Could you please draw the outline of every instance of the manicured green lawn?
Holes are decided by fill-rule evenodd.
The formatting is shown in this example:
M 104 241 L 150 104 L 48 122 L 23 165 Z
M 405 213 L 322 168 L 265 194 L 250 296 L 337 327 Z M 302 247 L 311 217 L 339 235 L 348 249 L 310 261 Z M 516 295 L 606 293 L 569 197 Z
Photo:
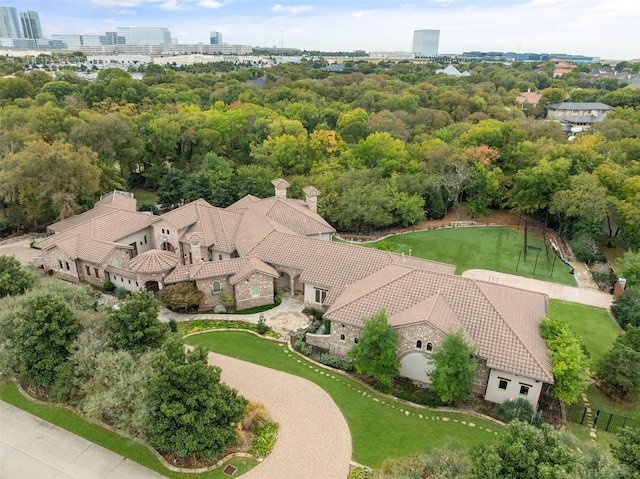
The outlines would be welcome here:
M 195 476 L 188 474 L 177 473 L 167 470 L 146 447 L 138 443 L 99 426 L 66 409 L 52 405 L 44 405 L 30 400 L 22 396 L 14 384 L 8 382 L 0 383 L 0 399 L 101 446 L 125 457 L 170 478 L 185 479 Z M 241 459 L 235 459 L 227 463 L 238 467 L 237 475 L 246 472 L 257 464 L 255 460 Z M 208 473 L 198 475 L 199 478 L 208 479 L 219 479 L 229 477 L 222 473 L 222 468 L 218 468 Z
M 156 191 L 144 188 L 134 188 L 133 190 L 134 196 L 137 201 L 138 205 L 143 203 L 152 204 L 156 204 L 158 201 L 158 197 Z
M 592 409 L 598 409 L 624 416 L 640 419 L 640 398 L 636 397 L 634 402 L 625 403 L 621 403 L 613 400 L 604 394 L 593 384 L 588 387 L 586 394 L 589 399 Z
M 549 303 L 548 317 L 553 318 L 559 318 L 565 320 L 571 325 L 575 332 L 579 334 L 591 357 L 592 366 L 597 364 L 607 351 L 610 349 L 621 330 L 605 309 L 588 306 L 559 300 L 551 299 Z
M 189 345 L 200 345 L 211 351 L 230 356 L 308 379 L 321 387 L 331 396 L 342 412 L 349 426 L 353 444 L 353 460 L 371 467 L 378 467 L 386 458 L 394 458 L 431 450 L 441 445 L 465 450 L 477 445 L 494 442 L 502 433 L 502 428 L 490 422 L 459 414 L 437 411 L 427 411 L 414 407 L 409 407 L 379 395 L 342 375 L 329 373 L 287 350 L 286 345 L 266 340 L 243 332 L 222 331 L 199 334 L 184 339 Z M 442 421 L 442 417 L 450 420 Z
M 519 229 L 510 227 L 471 227 L 467 228 L 450 228 L 396 235 L 385 239 L 392 247 L 393 251 L 418 257 L 456 265 L 457 275 L 468 269 L 485 269 L 519 275 L 572 286 L 577 286 L 574 277 L 570 274 L 571 268 L 557 259 L 553 267 L 554 255 L 549 251 L 550 262 L 548 262 L 542 239 L 531 232 L 528 236 L 529 244 L 543 249 L 539 250 L 529 249 L 525 260 L 523 251 L 524 235 L 523 228 Z M 376 247 L 377 243 L 369 243 L 362 246 Z

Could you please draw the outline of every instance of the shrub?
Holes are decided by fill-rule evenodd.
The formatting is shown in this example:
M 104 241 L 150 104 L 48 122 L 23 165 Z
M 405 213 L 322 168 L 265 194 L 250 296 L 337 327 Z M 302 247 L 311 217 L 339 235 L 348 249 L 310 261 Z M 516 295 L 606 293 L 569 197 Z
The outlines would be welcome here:
M 264 335 L 268 330 L 269 332 L 269 327 L 266 323 L 266 322 L 265 318 L 263 314 L 260 314 L 259 319 L 256 326 L 256 330 L 259 334 Z
M 312 353 L 312 348 L 309 346 L 303 341 L 299 339 L 297 339 L 294 344 L 294 348 L 298 351 L 302 353 L 303 355 L 308 356 Z
M 175 334 L 178 330 L 177 324 L 176 320 L 172 318 L 173 319 L 170 319 L 168 324 L 169 324 L 170 331 Z
M 219 293 L 219 303 L 226 306 L 227 305 L 232 305 L 234 302 L 234 298 L 229 295 L 223 291 Z
M 273 448 L 277 439 L 278 433 L 278 423 L 270 422 L 261 429 L 257 431 L 253 444 L 249 450 L 249 453 L 259 458 L 263 458 L 269 454 Z
M 322 322 L 318 320 L 314 320 L 311 325 L 307 328 L 307 332 L 311 334 L 315 334 L 318 330 L 322 324 Z
M 328 353 L 323 353 L 319 358 L 319 362 L 323 364 L 328 366 L 346 371 L 352 371 L 354 368 L 352 362 L 347 359 Z
M 103 289 L 108 292 L 113 291 L 115 288 L 114 284 L 110 281 L 106 281 L 103 285 Z
M 30 239 L 29 243 L 30 247 L 30 248 L 34 248 L 36 241 L 35 239 Z
M 276 307 L 282 303 L 282 296 L 280 294 L 276 294 L 274 298 L 274 303 Z
M 127 296 L 129 295 L 129 291 L 122 287 L 118 287 L 116 288 L 115 289 L 115 294 L 118 299 L 123 299 Z
M 590 265 L 596 262 L 602 261 L 605 259 L 597 243 L 589 233 L 580 233 L 570 241 L 571 246 L 576 258 L 579 261 L 586 263 Z
M 197 288 L 195 284 L 196 283 L 187 282 L 183 283 L 173 284 L 167 286 L 160 291 L 159 299 L 164 306 L 174 311 L 194 309 L 198 306 L 204 297 L 204 293 Z
M 372 478 L 371 472 L 370 469 L 365 466 L 361 466 L 361 467 L 354 468 L 354 469 L 350 471 L 349 478 L 347 479 L 368 479 Z
M 539 413 L 535 412 L 533 407 L 529 401 L 523 398 L 519 398 L 516 400 L 507 400 L 497 406 L 495 414 L 496 418 L 506 423 L 516 420 L 523 422 L 527 422 L 537 427 L 542 427 L 542 419 Z
M 398 398 L 421 405 L 429 407 L 436 408 L 443 406 L 445 404 L 437 397 L 429 394 L 425 392 L 421 392 L 416 390 L 412 391 L 403 390 L 394 395 Z
M 264 404 L 257 402 L 251 402 L 246 406 L 244 417 L 241 422 L 243 430 L 255 432 L 263 428 L 273 421 L 272 420 Z

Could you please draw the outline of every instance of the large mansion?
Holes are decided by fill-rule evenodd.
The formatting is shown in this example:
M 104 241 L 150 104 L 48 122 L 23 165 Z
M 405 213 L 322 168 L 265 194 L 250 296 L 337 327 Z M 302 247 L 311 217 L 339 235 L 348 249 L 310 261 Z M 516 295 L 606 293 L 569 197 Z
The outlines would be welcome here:
M 400 375 L 428 385 L 431 366 L 426 358 L 450 332 L 462 330 L 467 341 L 475 346 L 479 363 L 473 391 L 493 403 L 523 396 L 536 406 L 544 384 L 553 384 L 547 347 L 539 332 L 540 320 L 546 316 L 547 297 L 540 294 L 456 276 L 454 266 L 384 251 L 330 241 L 335 230 L 317 213 L 317 196 L 321 193 L 311 186 L 304 188 L 305 200 L 287 198 L 287 181 L 278 179 L 273 181 L 276 196 L 260 199 L 249 195 L 226 208 L 214 207 L 200 199 L 159 216 L 136 211 L 136 201 L 132 194 L 116 191 L 103 196 L 92 209 L 49 226 L 50 235 L 35 244 L 41 250 L 45 271 L 65 280 L 102 286 L 107 280 L 130 291 L 144 289 L 157 290 L 174 283 L 191 282 L 204 293 L 199 309 L 210 310 L 220 303 L 221 292 L 233 299 L 237 310 L 273 303 L 275 294 L 301 295 L 308 307 L 324 311 L 324 317 L 331 321 L 330 334 L 307 334 L 307 343 L 344 356 L 362 333 L 363 321 L 383 308 L 400 339 L 398 353 L 401 363 Z

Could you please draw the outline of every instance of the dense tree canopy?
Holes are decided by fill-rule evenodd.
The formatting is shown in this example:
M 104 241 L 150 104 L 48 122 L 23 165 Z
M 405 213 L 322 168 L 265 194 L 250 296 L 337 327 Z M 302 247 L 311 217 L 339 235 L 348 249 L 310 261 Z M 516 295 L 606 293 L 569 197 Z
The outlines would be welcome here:
M 236 441 L 236 425 L 243 417 L 247 401 L 233 389 L 220 382 L 220 368 L 208 365 L 206 351 L 201 347 L 187 353 L 178 337 L 174 337 L 167 341 L 161 353 L 153 364 L 154 371 L 151 376 L 146 391 L 146 400 L 148 412 L 144 426 L 151 444 L 159 450 L 173 452 L 179 456 L 199 456 L 203 458 L 212 458 L 224 451 L 227 446 Z

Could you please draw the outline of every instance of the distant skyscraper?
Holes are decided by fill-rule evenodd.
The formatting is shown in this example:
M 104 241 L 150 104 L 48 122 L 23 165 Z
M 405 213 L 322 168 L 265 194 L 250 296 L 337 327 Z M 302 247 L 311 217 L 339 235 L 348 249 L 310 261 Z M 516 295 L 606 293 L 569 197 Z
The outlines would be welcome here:
M 117 27 L 117 33 L 118 37 L 123 37 L 125 44 L 136 45 L 150 45 L 171 44 L 171 33 L 167 28 L 155 27 Z
M 43 37 L 39 16 L 37 12 L 33 11 L 28 11 L 26 12 L 21 12 L 20 17 L 25 38 L 38 39 Z
M 412 51 L 416 57 L 434 57 L 438 55 L 439 39 L 440 30 L 423 29 L 425 30 L 415 30 L 413 40 Z
M 0 38 L 22 38 L 21 27 L 16 7 L 0 6 Z
M 222 34 L 219 32 L 213 31 L 211 32 L 210 33 L 210 44 L 215 45 L 220 45 L 223 43 L 222 38 Z

